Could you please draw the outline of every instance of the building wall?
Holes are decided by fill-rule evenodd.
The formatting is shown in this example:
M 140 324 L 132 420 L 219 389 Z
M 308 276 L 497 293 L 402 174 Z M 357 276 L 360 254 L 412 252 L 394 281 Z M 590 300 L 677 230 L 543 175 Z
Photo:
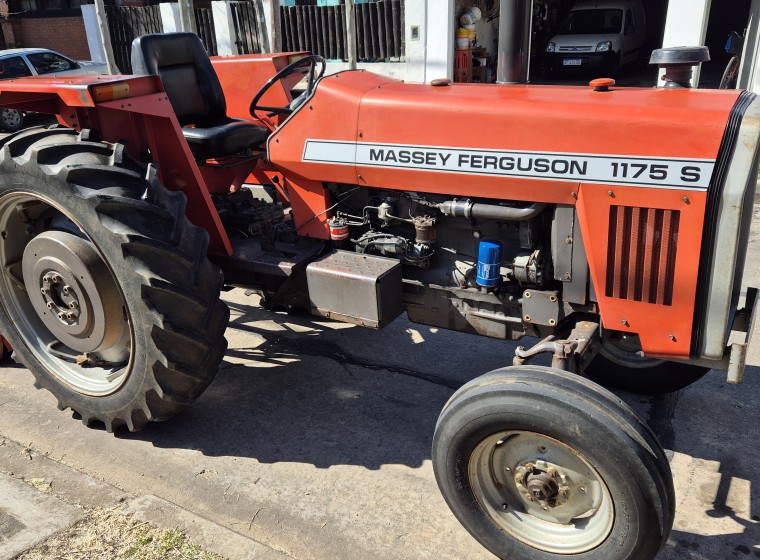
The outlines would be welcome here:
M 74 59 L 83 60 L 91 59 L 83 20 L 81 16 L 72 17 L 40 18 L 15 18 L 11 20 L 15 42 L 26 48 L 32 47 L 47 48 L 58 52 Z

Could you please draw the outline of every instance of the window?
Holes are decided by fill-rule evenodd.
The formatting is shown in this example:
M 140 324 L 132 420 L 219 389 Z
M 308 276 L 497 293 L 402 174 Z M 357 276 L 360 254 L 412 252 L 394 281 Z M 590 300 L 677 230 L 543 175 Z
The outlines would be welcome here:
M 617 34 L 621 32 L 623 11 L 619 9 L 585 9 L 583 10 L 572 10 L 560 29 L 560 35 L 597 34 Z
M 79 65 L 75 62 L 55 53 L 37 53 L 26 55 L 29 61 L 39 75 L 66 71 L 78 69 Z
M 17 56 L 1 59 L 0 60 L 0 79 L 8 79 L 27 76 L 31 76 L 32 72 L 22 58 Z
M 626 12 L 625 26 L 624 30 L 625 34 L 635 33 L 636 27 L 636 23 L 635 23 L 633 11 L 631 9 L 627 9 Z

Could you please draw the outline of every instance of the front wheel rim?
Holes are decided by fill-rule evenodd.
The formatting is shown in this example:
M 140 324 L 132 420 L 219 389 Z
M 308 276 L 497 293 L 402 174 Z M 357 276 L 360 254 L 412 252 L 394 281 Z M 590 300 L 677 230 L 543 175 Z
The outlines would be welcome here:
M 560 441 L 538 433 L 523 431 L 506 431 L 489 436 L 477 445 L 470 457 L 468 472 L 472 492 L 484 513 L 502 530 L 517 540 L 533 548 L 555 554 L 578 554 L 590 551 L 602 544 L 610 535 L 614 522 L 614 507 L 609 490 L 601 476 L 580 453 Z
M 128 309 L 114 274 L 95 244 L 69 215 L 53 202 L 39 195 L 25 192 L 12 192 L 0 197 L 0 264 L 3 268 L 0 296 L 15 330 L 34 357 L 59 383 L 81 394 L 98 397 L 106 396 L 117 391 L 124 385 L 132 369 L 133 334 Z

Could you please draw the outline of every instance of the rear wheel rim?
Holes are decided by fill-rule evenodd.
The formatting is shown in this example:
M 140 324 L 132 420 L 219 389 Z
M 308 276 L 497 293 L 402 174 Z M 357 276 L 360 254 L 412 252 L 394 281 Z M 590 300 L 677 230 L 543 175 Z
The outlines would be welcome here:
M 130 375 L 133 333 L 126 303 L 112 271 L 98 248 L 79 225 L 52 201 L 35 194 L 23 192 L 12 192 L 0 197 L 0 264 L 5 272 L 0 283 L 0 296 L 17 333 L 38 362 L 61 384 L 81 394 L 100 397 L 114 393 L 122 387 Z
M 468 473 L 472 491 L 482 510 L 499 528 L 517 540 L 535 549 L 554 554 L 578 554 L 590 551 L 602 544 L 610 535 L 614 521 L 614 507 L 609 490 L 599 474 L 583 455 L 562 442 L 538 433 L 523 431 L 506 431 L 489 436 L 478 444 L 470 457 Z
M 5 126 L 10 128 L 14 128 L 20 126 L 22 118 L 21 114 L 18 110 L 3 108 L 0 112 L 0 119 Z

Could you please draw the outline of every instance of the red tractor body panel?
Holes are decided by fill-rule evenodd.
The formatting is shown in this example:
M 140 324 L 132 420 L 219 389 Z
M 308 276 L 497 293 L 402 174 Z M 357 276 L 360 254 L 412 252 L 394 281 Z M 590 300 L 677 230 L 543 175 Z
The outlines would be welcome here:
M 286 176 L 396 190 L 449 194 L 453 196 L 577 205 L 592 278 L 605 327 L 639 334 L 646 355 L 688 358 L 707 191 L 727 122 L 739 94 L 734 91 L 701 92 L 626 88 L 603 92 L 583 87 L 449 85 L 440 87 L 404 83 L 363 72 L 346 72 L 323 79 L 312 99 L 269 138 L 269 157 Z M 307 216 L 296 217 L 297 224 L 313 217 L 310 235 L 327 238 L 328 197 L 319 198 L 312 190 Z M 680 239 L 678 250 L 660 241 L 675 236 Z

